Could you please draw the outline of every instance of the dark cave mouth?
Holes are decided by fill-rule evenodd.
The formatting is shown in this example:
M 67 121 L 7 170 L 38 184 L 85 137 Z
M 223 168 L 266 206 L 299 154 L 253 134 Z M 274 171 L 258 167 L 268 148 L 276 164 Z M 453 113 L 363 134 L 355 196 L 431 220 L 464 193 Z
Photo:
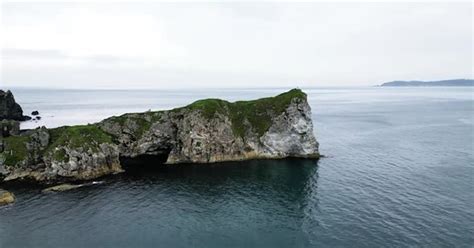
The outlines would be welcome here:
M 164 151 L 159 154 L 152 154 L 154 155 L 148 154 L 141 155 L 134 157 L 128 157 L 122 156 L 119 158 L 123 169 L 126 171 L 144 170 L 148 170 L 159 169 L 165 167 L 169 155 L 169 151 Z

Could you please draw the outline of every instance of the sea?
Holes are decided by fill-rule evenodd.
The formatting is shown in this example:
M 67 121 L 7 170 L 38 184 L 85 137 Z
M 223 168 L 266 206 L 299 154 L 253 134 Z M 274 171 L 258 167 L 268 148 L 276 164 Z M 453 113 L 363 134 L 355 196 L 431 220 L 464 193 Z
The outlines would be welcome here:
M 132 166 L 124 173 L 99 179 L 92 185 L 61 193 L 42 193 L 39 186 L 1 186 L 13 192 L 17 199 L 14 204 L 0 207 L 0 247 L 199 247 L 208 248 L 241 247 L 474 247 L 474 87 L 354 87 L 322 88 L 304 88 L 311 106 L 314 131 L 324 157 L 317 161 L 300 159 L 264 160 L 197 165 L 190 164 L 167 166 L 152 162 Z M 129 90 L 83 90 L 12 88 L 14 95 L 27 115 L 35 110 L 40 112 L 41 120 L 21 123 L 23 129 L 93 123 L 110 116 L 131 112 L 168 109 L 185 105 L 202 98 L 221 98 L 231 101 L 252 99 L 276 95 L 290 89 L 284 88 L 233 89 Z

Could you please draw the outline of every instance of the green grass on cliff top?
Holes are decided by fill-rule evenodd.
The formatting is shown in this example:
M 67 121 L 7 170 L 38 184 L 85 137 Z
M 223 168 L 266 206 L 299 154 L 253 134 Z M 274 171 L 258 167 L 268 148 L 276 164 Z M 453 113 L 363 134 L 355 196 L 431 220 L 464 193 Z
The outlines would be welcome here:
M 43 150 L 38 152 L 45 154 L 52 152 L 53 158 L 58 161 L 67 161 L 67 155 L 63 149 L 55 149 L 63 146 L 71 148 L 76 148 L 81 147 L 85 150 L 92 149 L 94 152 L 99 150 L 99 144 L 104 143 L 112 143 L 112 137 L 95 125 L 82 125 L 78 126 L 66 126 L 47 130 L 49 131 L 50 137 L 49 145 Z M 30 136 L 21 135 L 19 136 L 11 136 L 4 139 L 4 152 L 0 155 L 5 158 L 5 164 L 8 166 L 13 166 L 27 158 L 29 152 L 27 149 L 26 145 L 30 140 Z
M 248 128 L 253 128 L 256 133 L 261 136 L 269 129 L 272 123 L 272 118 L 284 112 L 293 99 L 301 99 L 306 100 L 307 96 L 301 89 L 293 89 L 289 91 L 273 97 L 262 98 L 257 100 L 245 101 L 230 102 L 218 99 L 207 99 L 199 100 L 183 108 L 185 109 L 198 110 L 207 118 L 212 118 L 217 113 L 229 116 L 232 122 L 233 133 L 241 137 L 245 137 L 245 133 Z M 251 127 L 245 124 L 247 120 Z
M 101 130 L 98 126 L 94 125 L 80 125 L 78 126 L 67 126 L 55 128 L 49 130 L 50 138 L 50 142 L 49 146 L 45 149 L 44 154 L 52 152 L 52 158 L 57 161 L 67 162 L 69 158 L 63 147 L 67 147 L 72 149 L 81 147 L 85 151 L 90 149 L 94 152 L 97 152 L 99 149 L 99 144 L 106 143 L 112 143 L 112 139 L 110 135 Z
M 199 100 L 187 106 L 171 110 L 176 111 L 199 110 L 205 118 L 213 118 L 216 113 L 227 115 L 232 122 L 232 128 L 235 135 L 243 137 L 248 129 L 252 129 L 261 137 L 270 127 L 272 123 L 272 118 L 284 112 L 293 99 L 301 99 L 306 100 L 306 94 L 299 89 L 294 89 L 276 96 L 249 101 L 244 101 L 230 102 L 218 99 L 209 99 Z M 53 152 L 53 159 L 60 161 L 65 161 L 67 155 L 63 149 L 54 149 L 59 147 L 66 146 L 70 148 L 76 148 L 81 147 L 85 150 L 91 149 L 97 151 L 100 143 L 113 143 L 112 136 L 101 129 L 96 125 L 81 125 L 79 126 L 65 126 L 48 130 L 50 135 L 50 141 L 48 147 L 41 153 Z M 27 158 L 28 152 L 26 145 L 30 138 L 29 136 L 11 136 L 4 139 L 4 151 L 1 155 L 5 160 L 6 165 L 13 166 Z M 151 122 L 160 120 L 160 112 L 149 112 L 138 114 L 133 114 L 133 118 L 139 127 L 137 131 L 140 135 L 150 127 L 151 123 L 142 117 L 151 114 Z M 128 118 L 132 118 L 129 113 L 119 117 L 112 117 L 111 119 L 123 125 Z
M 247 130 L 252 129 L 261 137 L 270 127 L 272 123 L 272 118 L 284 112 L 293 99 L 301 99 L 306 100 L 307 96 L 301 89 L 293 89 L 277 96 L 248 101 L 229 102 L 221 99 L 205 99 L 196 101 L 186 106 L 169 110 L 172 112 L 191 111 L 196 110 L 200 111 L 205 118 L 210 119 L 217 113 L 228 116 L 232 122 L 232 126 L 234 134 L 243 138 Z M 160 120 L 159 115 L 164 111 L 159 111 L 155 112 L 150 112 L 126 114 L 105 119 L 114 122 L 123 126 L 127 120 L 132 120 L 139 126 L 135 132 L 139 138 L 152 125 L 152 122 Z M 151 118 L 151 122 L 144 119 L 147 116 Z
M 48 150 L 56 147 L 63 146 L 67 146 L 71 148 L 75 148 L 82 147 L 86 150 L 90 148 L 97 151 L 98 144 L 105 143 L 112 143 L 112 139 L 110 135 L 101 130 L 98 126 L 90 124 L 91 125 L 68 126 L 60 127 L 49 130 L 50 138 L 50 145 L 48 146 Z
M 29 140 L 29 136 L 9 136 L 11 137 L 3 138 L 4 150 L 2 154 L 0 154 L 5 160 L 4 163 L 8 166 L 13 166 L 27 157 L 28 153 L 27 149 L 26 144 Z

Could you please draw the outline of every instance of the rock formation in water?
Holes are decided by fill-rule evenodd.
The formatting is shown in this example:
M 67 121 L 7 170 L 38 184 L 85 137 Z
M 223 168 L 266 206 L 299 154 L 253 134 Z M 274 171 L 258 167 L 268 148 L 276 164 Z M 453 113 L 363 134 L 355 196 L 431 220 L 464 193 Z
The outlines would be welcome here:
M 52 129 L 40 128 L 23 132 L 19 135 L 4 138 L 0 156 L 0 179 L 7 181 L 17 179 L 30 179 L 38 181 L 59 181 L 91 179 L 110 174 L 121 172 L 120 158 L 136 158 L 142 156 L 164 156 L 166 164 L 187 163 L 206 163 L 254 159 L 273 159 L 290 157 L 319 158 L 318 144 L 314 136 L 310 107 L 305 93 L 297 88 L 277 96 L 250 101 L 229 102 L 217 99 L 199 100 L 187 106 L 166 111 L 125 114 L 121 116 L 108 118 L 98 123 L 82 126 L 63 127 Z
M 31 118 L 28 116 L 23 116 L 23 111 L 21 107 L 18 103 L 16 103 L 13 95 L 11 91 L 6 91 L 0 90 L 0 120 L 10 120 L 23 121 L 28 120 Z
M 0 189 L 0 206 L 10 204 L 14 202 L 15 201 L 15 197 L 13 193 L 6 191 L 2 189 Z

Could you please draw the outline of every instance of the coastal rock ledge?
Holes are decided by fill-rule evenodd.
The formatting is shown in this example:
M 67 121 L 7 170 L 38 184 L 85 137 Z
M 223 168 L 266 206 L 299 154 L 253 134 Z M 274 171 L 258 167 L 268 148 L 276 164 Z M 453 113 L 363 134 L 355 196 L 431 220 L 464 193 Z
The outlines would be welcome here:
M 187 106 L 165 111 L 154 111 L 126 114 L 109 118 L 98 123 L 79 126 L 68 126 L 51 129 L 41 128 L 21 131 L 20 134 L 4 138 L 0 144 L 0 182 L 21 179 L 25 179 L 43 182 L 60 181 L 87 180 L 122 171 L 121 161 L 128 159 L 136 159 L 147 157 L 161 158 L 165 164 L 188 163 L 207 163 L 256 159 L 277 159 L 290 157 L 311 158 L 319 158 L 318 145 L 313 133 L 313 124 L 311 118 L 311 110 L 305 93 L 297 88 L 276 96 L 250 101 L 230 102 L 218 99 L 206 99 L 197 101 Z

